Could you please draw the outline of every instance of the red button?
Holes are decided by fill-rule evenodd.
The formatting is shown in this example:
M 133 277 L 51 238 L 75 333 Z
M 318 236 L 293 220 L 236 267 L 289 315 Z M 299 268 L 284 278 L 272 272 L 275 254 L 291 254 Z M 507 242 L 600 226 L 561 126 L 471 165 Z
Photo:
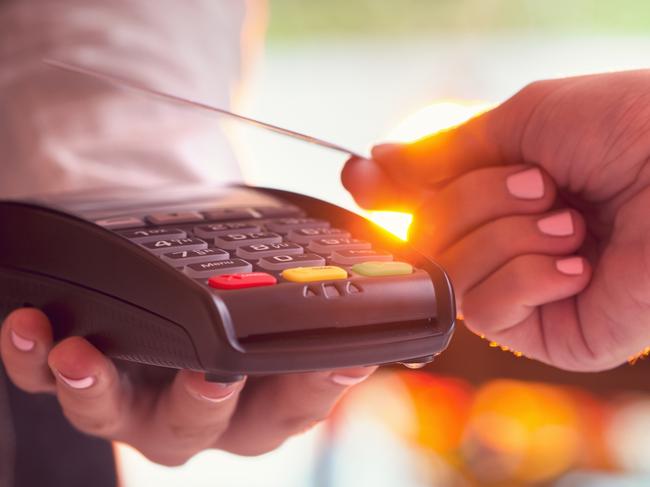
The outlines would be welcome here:
M 248 272 L 250 273 L 230 274 L 224 274 L 211 277 L 208 281 L 210 287 L 218 289 L 240 289 L 254 287 L 273 285 L 277 283 L 277 279 L 273 276 L 267 273 L 261 272 Z

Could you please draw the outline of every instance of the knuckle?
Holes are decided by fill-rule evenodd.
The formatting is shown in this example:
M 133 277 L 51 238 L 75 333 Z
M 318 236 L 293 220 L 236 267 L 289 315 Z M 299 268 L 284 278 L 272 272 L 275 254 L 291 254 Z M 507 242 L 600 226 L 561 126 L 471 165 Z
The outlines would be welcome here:
M 65 412 L 65 416 L 70 422 L 74 426 L 81 431 L 93 435 L 107 438 L 115 436 L 116 432 L 119 430 L 120 422 L 117 417 L 97 417 L 90 415 L 73 412 Z
M 31 394 L 37 394 L 46 393 L 51 394 L 56 390 L 53 384 L 46 383 L 39 381 L 24 380 L 12 378 L 11 374 L 7 370 L 7 374 L 12 382 L 16 387 L 24 392 Z
M 536 100 L 545 93 L 546 93 L 549 88 L 551 82 L 548 80 L 536 80 L 526 85 L 513 96 L 512 101 L 523 101 L 527 102 L 532 99 L 532 100 Z
M 521 226 L 521 219 L 516 217 L 504 218 L 497 220 L 483 241 L 494 249 L 494 251 L 500 254 L 515 251 L 522 247 L 525 247 L 529 238 L 526 232 L 520 234 Z
M 206 425 L 169 424 L 170 430 L 178 445 L 190 446 L 210 443 L 222 435 L 226 428 L 227 424 L 223 423 L 224 424 Z
M 53 377 L 46 371 L 25 370 L 5 361 L 5 366 L 6 374 L 13 384 L 19 389 L 27 393 L 33 394 L 40 393 L 53 393 L 56 388 Z
M 487 169 L 472 171 L 460 177 L 457 182 L 450 186 L 447 196 L 447 202 L 444 208 L 447 212 L 453 212 L 466 210 L 475 205 L 481 199 L 476 196 L 485 193 L 486 188 L 489 188 L 489 184 L 486 179 Z
M 518 256 L 512 259 L 508 265 L 508 277 L 513 289 L 521 289 L 527 287 L 529 275 L 535 275 L 534 269 L 537 267 L 533 258 L 529 255 L 521 255 L 523 256 Z

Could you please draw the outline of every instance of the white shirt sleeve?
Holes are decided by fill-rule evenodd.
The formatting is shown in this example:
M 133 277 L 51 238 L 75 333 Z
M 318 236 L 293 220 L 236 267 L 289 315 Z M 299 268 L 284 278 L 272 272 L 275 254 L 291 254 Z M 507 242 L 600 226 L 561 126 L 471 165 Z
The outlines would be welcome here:
M 227 139 L 217 119 L 187 108 L 170 104 L 44 65 L 41 59 L 52 58 L 85 65 L 149 86 L 227 108 L 240 74 L 241 38 L 246 2 L 234 0 L 0 0 L 0 198 L 120 185 L 147 186 L 160 184 L 201 182 L 206 183 L 240 181 L 241 174 Z

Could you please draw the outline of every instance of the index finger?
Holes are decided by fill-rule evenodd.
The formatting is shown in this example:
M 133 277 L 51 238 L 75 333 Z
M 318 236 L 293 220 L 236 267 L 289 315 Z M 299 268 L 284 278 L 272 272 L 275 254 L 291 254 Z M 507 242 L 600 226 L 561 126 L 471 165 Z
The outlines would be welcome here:
M 381 144 L 372 148 L 372 156 L 379 166 L 397 182 L 405 187 L 431 186 L 450 179 L 468 171 L 484 167 L 504 164 L 499 130 L 494 127 L 499 125 L 499 109 L 497 108 L 476 117 L 457 127 L 435 133 L 415 142 L 406 144 Z
M 372 160 L 352 158 L 346 162 L 341 177 L 344 187 L 349 191 L 360 206 L 370 209 L 412 210 L 420 205 L 430 191 L 450 180 L 474 169 L 503 164 L 502 153 L 498 137 L 491 136 L 490 124 L 499 123 L 499 116 L 491 112 L 487 112 L 455 128 L 438 132 L 412 143 L 406 144 L 380 144 L 372 148 Z
M 383 144 L 373 147 L 372 157 L 388 176 L 402 186 L 414 188 L 423 186 L 428 187 L 454 178 L 469 171 L 490 166 L 530 162 L 537 163 L 538 154 L 528 154 L 524 143 L 531 119 L 535 116 L 537 108 L 544 99 L 556 89 L 561 80 L 547 80 L 530 84 L 502 104 L 471 119 L 464 123 L 452 128 L 434 133 L 413 143 L 405 144 Z

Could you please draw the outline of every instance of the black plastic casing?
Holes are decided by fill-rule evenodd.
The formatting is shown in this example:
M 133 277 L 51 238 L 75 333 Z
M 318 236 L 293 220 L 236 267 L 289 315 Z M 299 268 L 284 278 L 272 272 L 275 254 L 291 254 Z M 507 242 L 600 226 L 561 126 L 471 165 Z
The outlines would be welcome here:
M 0 202 L 0 317 L 26 304 L 40 308 L 51 318 L 57 340 L 73 335 L 83 336 L 109 356 L 138 363 L 203 371 L 220 379 L 242 375 L 297 372 L 399 362 L 414 362 L 435 356 L 446 348 L 454 330 L 455 313 L 454 298 L 450 282 L 442 269 L 381 228 L 355 214 L 319 200 L 293 193 L 267 189 L 234 188 L 240 199 L 225 198 L 228 206 L 248 206 L 246 194 L 263 196 L 280 204 L 300 206 L 310 217 L 328 219 L 333 226 L 349 230 L 354 237 L 370 241 L 374 248 L 385 249 L 419 269 L 413 275 L 375 278 L 353 277 L 343 280 L 309 283 L 295 283 L 220 292 L 192 279 L 130 241 L 79 216 L 41 204 L 11 201 Z

